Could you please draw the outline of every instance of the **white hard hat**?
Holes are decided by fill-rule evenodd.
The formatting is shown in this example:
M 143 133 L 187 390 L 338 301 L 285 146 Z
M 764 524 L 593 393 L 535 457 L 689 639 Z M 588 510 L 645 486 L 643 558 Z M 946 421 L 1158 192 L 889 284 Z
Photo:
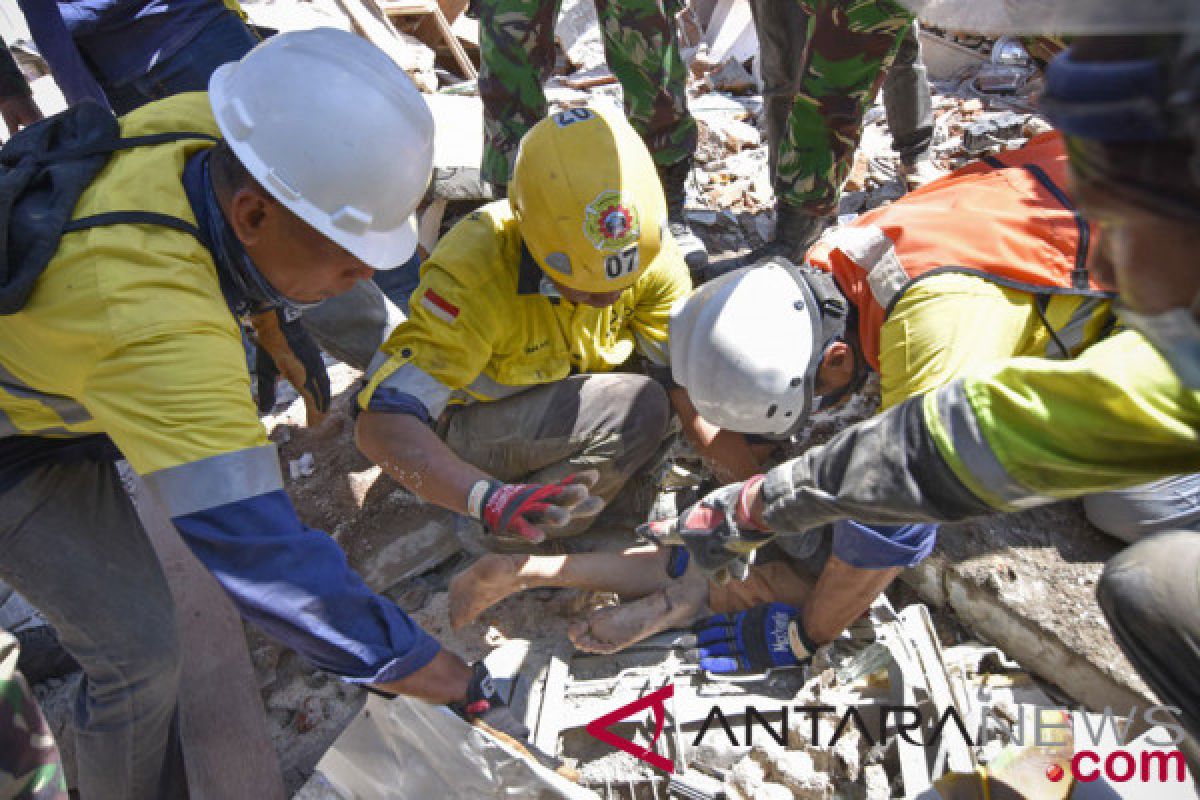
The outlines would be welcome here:
M 330 28 L 281 33 L 259 44 L 241 60 L 220 66 L 209 82 L 210 103 L 224 138 L 245 168 L 278 201 L 318 231 L 374 269 L 391 269 L 410 260 L 418 238 L 413 213 L 427 187 L 432 169 L 434 124 L 431 112 L 407 74 L 378 48 L 352 33 Z
M 845 307 L 837 314 L 824 314 L 809 282 L 809 271 L 779 259 L 740 269 L 702 285 L 672 309 L 669 336 L 673 380 L 686 389 L 699 414 L 710 423 L 735 432 L 781 437 L 798 430 L 812 410 L 815 374 L 827 347 L 844 329 Z

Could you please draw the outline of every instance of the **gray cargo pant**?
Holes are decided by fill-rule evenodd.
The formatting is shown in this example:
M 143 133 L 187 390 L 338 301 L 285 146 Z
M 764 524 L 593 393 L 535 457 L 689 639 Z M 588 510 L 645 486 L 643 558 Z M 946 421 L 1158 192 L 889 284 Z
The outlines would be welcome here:
M 1148 538 L 1128 548 L 1109 562 L 1098 585 L 1098 599 L 1118 642 L 1141 676 L 1165 703 L 1182 709 L 1179 719 L 1194 740 L 1200 740 L 1200 532 L 1169 532 Z M 1194 741 L 1189 749 L 1193 760 L 1196 752 Z
M 85 676 L 75 708 L 76 769 L 82 796 L 88 800 L 132 800 L 186 797 L 186 783 L 176 721 L 176 702 L 180 671 L 180 656 L 172 597 L 157 557 L 112 462 L 80 461 L 39 467 L 0 495 L 0 577 L 23 595 L 57 628 L 63 646 L 82 665 Z
M 1200 474 L 1186 474 L 1161 479 L 1144 485 L 1101 493 L 1084 498 L 1083 505 L 1086 516 L 1096 527 L 1114 537 L 1129 543 L 1134 543 L 1147 536 L 1167 530 L 1187 530 L 1200 531 Z
M 610 502 L 628 479 L 654 454 L 665 436 L 671 412 L 665 390 L 650 378 L 639 374 L 609 373 L 571 376 L 556 383 L 540 386 L 502 400 L 453 408 L 444 414 L 438 429 L 447 445 L 462 459 L 505 482 L 548 483 L 587 469 L 596 469 L 601 476 L 591 492 Z M 577 519 L 561 529 L 546 531 L 549 537 L 564 538 L 584 532 L 595 518 Z

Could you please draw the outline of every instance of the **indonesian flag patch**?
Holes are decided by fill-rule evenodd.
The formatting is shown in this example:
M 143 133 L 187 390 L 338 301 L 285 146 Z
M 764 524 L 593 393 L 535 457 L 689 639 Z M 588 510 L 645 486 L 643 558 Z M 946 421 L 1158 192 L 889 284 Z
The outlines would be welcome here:
M 422 306 L 435 316 L 448 324 L 454 324 L 460 312 L 459 308 L 441 296 L 431 289 L 427 289 L 422 296 L 421 301 Z

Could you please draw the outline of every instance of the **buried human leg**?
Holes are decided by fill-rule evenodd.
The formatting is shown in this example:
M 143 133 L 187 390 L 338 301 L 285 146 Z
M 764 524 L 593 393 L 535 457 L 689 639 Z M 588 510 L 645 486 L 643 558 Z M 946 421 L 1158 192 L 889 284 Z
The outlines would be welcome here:
M 626 601 L 650 596 L 671 582 L 668 573 L 669 551 L 650 545 L 642 545 L 617 552 L 605 552 L 547 556 L 495 554 L 485 555 L 453 579 L 450 586 L 450 615 L 452 626 L 457 629 L 471 623 L 486 609 L 517 592 L 535 588 L 573 588 L 588 591 L 614 592 Z

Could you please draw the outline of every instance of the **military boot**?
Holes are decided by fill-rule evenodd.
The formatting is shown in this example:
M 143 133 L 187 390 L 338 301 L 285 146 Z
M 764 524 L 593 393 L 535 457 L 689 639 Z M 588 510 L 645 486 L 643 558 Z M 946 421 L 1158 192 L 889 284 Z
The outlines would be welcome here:
M 703 243 L 691 228 L 685 217 L 684 210 L 686 195 L 685 184 L 692 167 L 693 160 L 690 156 L 670 166 L 659 166 L 658 171 L 663 187 L 667 205 L 669 231 L 682 252 L 690 272 L 694 278 L 699 278 L 704 272 L 708 264 L 708 255 Z
M 769 257 L 781 256 L 795 264 L 804 263 L 808 249 L 815 243 L 830 222 L 829 217 L 809 214 L 793 206 L 780 202 L 778 206 L 775 234 L 773 239 L 753 251 L 743 259 L 742 264 L 747 265 L 757 263 Z

